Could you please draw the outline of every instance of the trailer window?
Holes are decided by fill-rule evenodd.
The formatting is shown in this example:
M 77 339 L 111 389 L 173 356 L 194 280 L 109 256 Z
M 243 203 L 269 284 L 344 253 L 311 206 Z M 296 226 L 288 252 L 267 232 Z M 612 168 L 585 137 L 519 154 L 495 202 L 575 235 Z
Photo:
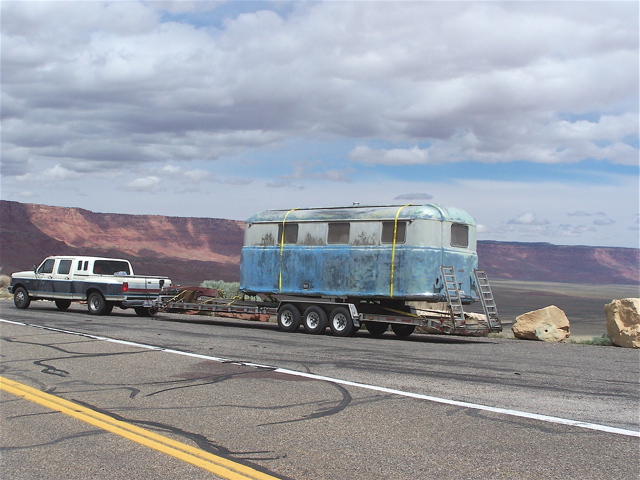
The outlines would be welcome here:
M 284 224 L 284 244 L 293 244 L 297 243 L 298 233 L 298 224 L 290 223 L 292 224 Z M 282 224 L 279 224 L 278 233 L 278 245 L 282 242 L 283 237 Z
M 46 259 L 41 265 L 38 269 L 37 272 L 42 274 L 47 273 L 52 273 L 54 267 L 55 259 Z
M 383 244 L 394 243 L 394 229 L 395 231 L 395 243 L 405 243 L 406 233 L 406 222 L 397 222 L 397 228 L 396 226 L 396 222 L 392 221 L 383 222 L 382 229 L 382 235 L 381 240 Z
M 468 225 L 458 224 L 452 224 L 451 229 L 451 245 L 455 247 L 467 248 L 469 244 L 469 231 Z
M 72 264 L 72 260 L 60 260 L 57 272 L 59 274 L 69 274 L 71 267 Z
M 332 244 L 349 244 L 350 224 L 348 223 L 329 223 L 328 228 L 328 232 L 327 243 Z

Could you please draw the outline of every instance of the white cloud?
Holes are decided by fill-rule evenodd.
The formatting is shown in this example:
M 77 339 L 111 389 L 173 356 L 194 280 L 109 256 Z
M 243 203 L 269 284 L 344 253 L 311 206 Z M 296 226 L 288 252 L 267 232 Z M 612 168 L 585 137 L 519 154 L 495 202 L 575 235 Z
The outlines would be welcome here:
M 638 5 L 634 2 L 62 2 L 1 2 L 2 80 L 2 194 L 10 198 L 29 188 L 44 203 L 63 204 L 46 182 L 47 173 L 71 186 L 87 207 L 101 202 L 99 182 L 106 180 L 134 192 L 187 192 L 207 204 L 214 188 L 233 200 L 221 208 L 240 219 L 257 204 L 282 202 L 278 207 L 309 200 L 312 204 L 391 201 L 407 192 L 427 192 L 443 204 L 465 203 L 469 193 L 450 186 L 461 183 L 458 178 L 415 178 L 414 169 L 465 161 L 505 164 L 496 184 L 505 194 L 474 189 L 470 207 L 489 211 L 496 222 L 482 220 L 488 231 L 514 238 L 533 229 L 544 239 L 556 227 L 580 220 L 578 212 L 593 212 L 621 193 L 588 185 L 552 185 L 537 177 L 537 184 L 505 182 L 516 161 L 541 164 L 553 181 L 555 164 L 588 165 L 597 161 L 606 168 L 592 168 L 598 178 L 607 168 L 627 172 L 626 196 L 637 198 L 638 122 Z M 406 180 L 385 178 L 371 179 L 388 165 Z M 608 218 L 620 229 L 629 224 L 607 207 Z M 148 203 L 160 213 L 172 203 L 159 204 L 156 198 Z M 599 242 L 587 228 L 576 238 Z M 637 210 L 628 204 L 616 206 L 618 212 Z M 545 208 L 539 205 L 552 196 L 558 202 Z M 313 148 L 318 144 L 333 145 L 319 154 Z M 521 217 L 535 209 L 542 217 Z M 559 199 L 554 187 L 572 197 Z M 559 220 L 557 206 L 569 213 Z M 592 203 L 596 190 L 604 196 Z M 123 209 L 132 208 L 123 198 Z
M 156 176 L 149 176 L 142 178 L 138 178 L 129 182 L 120 188 L 124 190 L 135 192 L 149 192 L 156 191 L 160 184 L 160 178 Z
M 533 225 L 537 226 L 544 225 L 549 225 L 549 220 L 543 218 L 539 218 L 534 212 L 527 212 L 522 214 L 521 214 L 516 217 L 511 219 L 507 222 L 508 224 L 523 225 Z

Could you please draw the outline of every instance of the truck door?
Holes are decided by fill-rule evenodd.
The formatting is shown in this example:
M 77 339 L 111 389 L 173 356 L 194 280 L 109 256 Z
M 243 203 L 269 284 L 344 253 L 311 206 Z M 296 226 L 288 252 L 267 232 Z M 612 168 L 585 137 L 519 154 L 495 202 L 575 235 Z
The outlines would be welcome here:
M 55 263 L 55 259 L 49 258 L 44 261 L 36 270 L 36 291 L 40 293 L 52 293 L 52 283 L 54 267 Z
M 58 259 L 54 268 L 52 275 L 52 292 L 54 297 L 58 298 L 71 299 L 72 297 L 72 284 L 71 277 L 72 259 Z

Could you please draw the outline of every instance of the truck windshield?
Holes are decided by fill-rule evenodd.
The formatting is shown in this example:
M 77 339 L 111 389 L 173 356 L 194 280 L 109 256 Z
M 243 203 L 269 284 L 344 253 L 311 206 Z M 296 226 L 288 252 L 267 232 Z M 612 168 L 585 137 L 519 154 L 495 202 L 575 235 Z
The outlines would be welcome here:
M 96 260 L 93 267 L 93 274 L 110 275 L 130 275 L 129 263 L 123 261 Z

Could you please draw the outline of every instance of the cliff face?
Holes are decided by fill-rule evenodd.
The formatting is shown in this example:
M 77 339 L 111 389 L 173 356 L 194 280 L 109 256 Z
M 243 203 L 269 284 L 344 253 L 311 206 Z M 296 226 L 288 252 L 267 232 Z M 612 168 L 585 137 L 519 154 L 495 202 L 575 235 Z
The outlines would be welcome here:
M 485 270 L 491 278 L 585 284 L 621 284 L 640 285 L 640 249 L 605 247 L 571 246 L 561 246 L 543 243 L 518 243 L 485 241 L 478 244 L 479 267 Z
M 31 268 L 45 257 L 54 254 L 93 255 L 128 258 L 133 264 L 136 273 L 164 275 L 181 284 L 200 284 L 203 280 L 216 279 L 238 282 L 240 254 L 243 240 L 244 222 L 207 218 L 170 217 L 150 215 L 100 214 L 77 208 L 68 208 L 0 201 L 0 261 L 1 273 L 6 274 Z M 489 278 L 591 284 L 640 284 L 640 249 L 574 246 L 561 246 L 539 243 L 517 243 L 488 241 L 477 244 L 480 268 L 486 270 Z
M 4 274 L 29 269 L 48 255 L 59 254 L 90 255 L 126 258 L 133 262 L 135 273 L 165 275 L 183 284 L 198 282 L 208 279 L 223 279 L 236 282 L 239 278 L 239 264 L 244 228 L 243 222 L 219 219 L 170 217 L 150 215 L 100 214 L 77 208 L 68 208 L 0 201 L 0 263 Z

